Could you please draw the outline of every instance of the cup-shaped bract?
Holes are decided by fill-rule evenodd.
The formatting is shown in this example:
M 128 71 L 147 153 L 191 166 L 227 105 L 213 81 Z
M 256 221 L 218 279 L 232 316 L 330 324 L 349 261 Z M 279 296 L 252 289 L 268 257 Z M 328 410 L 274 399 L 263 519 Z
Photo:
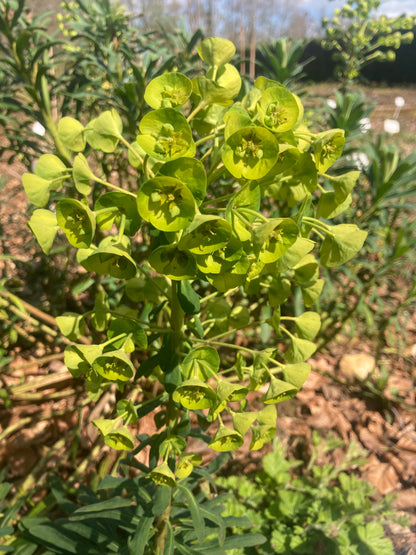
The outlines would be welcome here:
M 198 205 L 201 204 L 205 197 L 207 185 L 207 176 L 202 162 L 194 158 L 182 157 L 177 159 L 167 162 L 159 168 L 159 175 L 169 176 L 180 180 L 190 190 Z
M 123 215 L 125 219 L 124 228 L 124 232 L 130 236 L 134 236 L 140 227 L 141 220 L 138 212 L 136 198 L 131 194 L 119 192 L 108 192 L 99 197 L 96 202 L 94 207 L 95 211 L 101 211 L 96 216 L 96 220 L 99 227 L 105 230 L 109 230 L 114 225 L 119 226 Z M 108 212 L 104 211 L 108 208 Z
M 224 106 L 230 105 L 239 92 L 241 87 L 241 78 L 237 69 L 232 64 L 227 64 L 217 69 L 211 69 L 207 71 L 206 76 L 202 76 L 194 78 L 193 83 L 194 92 L 207 104 L 216 104 Z
M 123 350 L 119 350 L 101 354 L 95 359 L 92 365 L 92 369 L 108 381 L 118 381 L 125 382 L 132 378 L 134 374 L 134 368 L 132 363 Z
M 115 109 L 111 109 L 104 112 L 89 122 L 84 132 L 87 142 L 94 150 L 98 150 L 107 153 L 113 153 L 115 150 L 121 137 L 122 129 L 122 121 Z
M 169 467 L 167 462 L 165 461 L 151 471 L 147 476 L 151 479 L 158 485 L 161 485 L 171 487 L 175 487 L 176 485 L 175 475 Z
M 85 129 L 83 125 L 77 120 L 71 117 L 65 117 L 59 120 L 58 127 L 58 135 L 65 147 L 74 152 L 79 152 L 83 151 L 86 145 L 85 134 Z
M 84 155 L 80 153 L 74 158 L 72 174 L 76 189 L 83 195 L 86 196 L 90 194 L 92 190 L 92 186 L 90 182 L 95 180 L 97 178 L 95 176 L 89 167 L 88 162 Z
M 216 396 L 214 391 L 211 386 L 210 386 L 203 381 L 197 378 L 190 378 L 177 387 L 173 393 L 173 400 L 179 403 L 185 408 L 193 410 L 209 408 L 214 404 Z
M 188 477 L 191 473 L 195 465 L 199 465 L 202 461 L 202 457 L 200 454 L 190 453 L 182 453 L 179 458 L 176 468 L 176 475 L 179 479 Z
M 144 99 L 150 107 L 155 109 L 164 108 L 177 108 L 183 106 L 191 95 L 192 89 L 192 83 L 190 79 L 181 73 L 177 72 L 168 72 L 154 78 L 148 85 L 145 90 Z
M 196 273 L 196 264 L 195 260 L 191 254 L 185 251 L 181 250 L 175 245 L 163 245 L 154 250 L 149 257 L 149 263 L 154 270 L 160 274 L 164 275 L 170 279 L 175 280 L 181 280 L 190 279 L 194 277 Z
M 225 220 L 217 216 L 203 215 L 197 215 L 182 237 L 180 243 L 181 248 L 188 250 L 195 254 L 208 254 L 224 248 L 232 237 L 232 229 L 230 224 Z
M 222 159 L 224 164 L 230 173 L 236 178 L 259 179 L 267 175 L 278 160 L 279 146 L 276 138 L 271 132 L 264 128 L 257 126 L 249 126 L 239 130 L 231 135 L 223 145 L 222 154 Z
M 258 109 L 260 113 L 263 125 L 275 133 L 279 133 L 287 131 L 291 129 L 300 122 L 302 115 L 299 105 L 299 100 L 289 91 L 281 85 L 273 87 L 269 87 L 263 92 L 258 105 Z
M 151 179 L 145 182 L 140 189 L 137 196 L 137 205 L 140 216 L 145 220 L 149 222 L 157 229 L 164 231 L 178 231 L 187 227 L 192 221 L 194 217 L 196 208 L 195 200 L 191 192 L 182 182 L 175 178 L 166 176 L 160 176 Z
M 221 452 L 233 451 L 241 447 L 244 443 L 244 439 L 242 435 L 238 432 L 227 427 L 221 424 L 212 440 L 209 445 L 213 450 Z
M 104 275 L 108 275 L 120 279 L 128 279 L 133 278 L 136 274 L 137 269 L 134 261 L 130 255 L 122 248 L 118 245 L 107 244 L 101 246 L 96 249 L 86 249 L 79 252 L 78 262 L 88 271 Z
M 188 353 L 182 362 L 181 366 L 182 374 L 187 378 L 197 378 L 204 381 L 217 375 L 217 373 L 220 367 L 220 358 L 218 352 L 212 347 L 208 346 L 204 346 L 193 350 Z
M 313 144 L 314 155 L 315 159 L 315 165 L 319 172 L 323 173 L 336 162 L 341 155 L 345 140 L 345 131 L 341 129 L 332 129 L 318 134 Z
M 57 203 L 56 211 L 57 222 L 62 231 L 66 234 L 69 243 L 77 248 L 87 248 L 90 246 L 95 233 L 96 223 L 94 213 L 85 204 L 78 200 L 65 198 Z
M 265 223 L 253 230 L 253 242 L 260 261 L 266 263 L 272 263 L 279 259 L 295 242 L 299 234 L 299 229 L 296 223 L 291 218 L 277 218 Z
M 217 37 L 206 37 L 198 46 L 198 53 L 202 60 L 211 66 L 218 67 L 228 63 L 234 56 L 236 49 L 233 43 L 228 39 Z
M 44 253 L 49 254 L 54 240 L 59 227 L 57 223 L 56 216 L 53 212 L 45 209 L 36 209 L 33 213 L 28 223 L 28 225 L 32 232 L 35 236 Z
M 192 138 L 192 131 L 184 116 L 173 108 L 161 108 L 150 112 L 143 117 L 140 123 L 140 133 L 137 137 L 137 142 L 148 155 L 159 160 L 168 161 L 183 157 L 192 157 L 195 153 L 195 144 Z
M 275 437 L 276 433 L 276 426 L 271 426 L 267 424 L 257 426 L 253 426 L 251 429 L 252 433 L 252 439 L 250 445 L 250 450 L 258 450 L 262 448 L 264 444 L 270 442 Z
M 97 419 L 91 421 L 98 429 L 106 445 L 107 445 L 117 450 L 131 450 L 134 446 L 134 438 L 126 426 L 116 428 L 117 420 Z
M 267 392 L 262 396 L 261 401 L 267 404 L 274 404 L 292 398 L 298 392 L 298 388 L 291 384 L 277 378 L 272 377 L 270 381 L 269 387 Z
M 367 236 L 367 232 L 359 229 L 355 224 L 339 224 L 330 228 L 330 232 L 327 233 L 320 249 L 321 263 L 323 266 L 329 268 L 338 266 L 353 258 L 362 247 Z

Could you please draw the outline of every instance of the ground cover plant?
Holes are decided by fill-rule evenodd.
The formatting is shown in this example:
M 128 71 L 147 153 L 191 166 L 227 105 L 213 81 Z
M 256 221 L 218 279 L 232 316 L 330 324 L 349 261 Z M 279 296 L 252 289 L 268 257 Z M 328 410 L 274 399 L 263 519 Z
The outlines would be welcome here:
M 353 224 L 329 225 L 318 218 L 323 215 L 329 220 L 341 212 L 358 176 L 356 171 L 332 177 L 327 172 L 341 155 L 345 132 L 335 129 L 314 135 L 302 123 L 303 109 L 299 99 L 280 84 L 267 78 L 257 78 L 254 89 L 237 104 L 232 104 L 241 87 L 241 77 L 230 63 L 235 47 L 225 39 L 212 38 L 203 40 L 197 51 L 209 69 L 191 82 L 183 73 L 166 73 L 149 82 L 143 97 L 152 109 L 141 118 L 136 143 L 125 140 L 122 119 L 113 108 L 84 123 L 68 116 L 59 120 L 57 131 L 60 143 L 72 154 L 71 166 L 54 154 L 41 155 L 33 173 L 24 173 L 23 184 L 28 198 L 37 207 L 28 223 L 45 253 L 49 253 L 58 230 L 77 251 L 77 261 L 87 270 L 122 281 L 117 298 L 109 298 L 104 286 L 98 291 L 93 308 L 84 314 L 66 313 L 56 318 L 62 333 L 73 343 L 65 349 L 65 363 L 75 378 L 83 375 L 89 396 L 95 400 L 114 383 L 120 391 L 116 418 L 93 420 L 107 446 L 136 453 L 150 446 L 148 464 L 141 464 L 128 457 L 128 464 L 138 467 L 163 498 L 160 508 L 151 517 L 139 506 L 140 544 L 146 552 L 186 551 L 188 544 L 196 552 L 223 548 L 225 537 L 215 545 L 204 531 L 204 517 L 218 525 L 211 510 L 204 514 L 184 482 L 202 458 L 187 447 L 190 437 L 197 437 L 218 453 L 238 449 L 250 429 L 250 449 L 257 450 L 274 437 L 276 429 L 276 404 L 296 395 L 311 369 L 306 360 L 315 352 L 314 338 L 320 327 L 320 315 L 312 310 L 285 311 L 286 301 L 295 290 L 309 309 L 322 291 L 318 260 L 312 253 L 319 239 L 320 265 L 333 268 L 350 260 L 362 246 L 367 235 Z M 87 155 L 98 150 L 108 159 L 122 148 L 137 173 L 138 191 L 127 190 L 102 177 L 102 171 L 89 165 Z M 234 345 L 235 333 L 267 324 L 273 332 L 262 349 Z M 194 532 L 183 535 L 181 526 L 171 527 L 177 492 L 183 492 L 190 503 Z M 151 436 L 138 436 L 139 445 L 129 429 L 138 417 L 154 412 L 158 431 Z M 264 407 L 254 412 L 245 397 L 266 384 L 266 392 L 259 398 Z M 332 191 L 325 191 L 319 181 L 324 175 L 331 181 Z M 276 201 L 286 201 L 288 215 L 281 216 Z M 127 398 L 133 381 L 136 385 L 136 404 Z M 78 341 L 87 332 L 92 336 L 89 345 Z M 29 534 L 40 539 L 42 532 L 34 533 L 29 522 Z M 51 201 L 57 205 L 53 211 L 47 208 Z M 53 195 L 57 190 L 61 193 L 57 203 Z M 246 540 L 251 543 L 262 541 L 256 537 Z

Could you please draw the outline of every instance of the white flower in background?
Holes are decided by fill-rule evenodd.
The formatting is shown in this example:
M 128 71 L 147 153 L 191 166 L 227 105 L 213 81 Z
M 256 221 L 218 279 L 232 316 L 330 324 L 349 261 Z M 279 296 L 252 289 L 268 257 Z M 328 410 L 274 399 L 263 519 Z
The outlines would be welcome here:
M 31 129 L 34 133 L 40 136 L 44 136 L 46 131 L 45 127 L 39 122 L 37 121 L 32 125 Z
M 399 96 L 395 98 L 395 106 L 399 108 L 403 107 L 405 104 L 405 99 L 403 97 Z
M 372 127 L 370 119 L 367 117 L 360 119 L 360 124 L 362 134 L 363 133 L 367 133 Z
M 354 160 L 357 169 L 361 171 L 368 167 L 370 165 L 370 161 L 368 157 L 365 153 L 359 152 L 355 152 L 349 157 L 353 162 Z
M 388 119 L 384 120 L 384 131 L 390 134 L 396 134 L 400 132 L 400 123 L 395 119 Z
M 327 102 L 327 104 L 330 108 L 335 109 L 337 106 L 336 101 L 332 99 L 328 99 Z

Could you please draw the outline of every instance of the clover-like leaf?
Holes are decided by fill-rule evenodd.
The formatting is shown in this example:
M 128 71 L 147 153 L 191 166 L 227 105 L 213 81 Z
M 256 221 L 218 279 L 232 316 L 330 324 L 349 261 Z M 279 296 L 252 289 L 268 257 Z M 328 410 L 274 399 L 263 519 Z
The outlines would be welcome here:
M 180 403 L 185 408 L 195 410 L 199 409 L 210 408 L 216 400 L 215 391 L 207 384 L 203 381 L 197 378 L 191 378 L 186 380 L 174 390 L 172 397 L 174 401 Z
M 298 101 L 294 95 L 282 85 L 272 87 L 268 87 L 261 96 L 259 104 L 259 110 L 264 126 L 274 132 L 284 132 L 293 128 L 299 121 L 301 114 Z
M 180 247 L 196 254 L 208 254 L 219 250 L 227 245 L 232 235 L 232 229 L 230 224 L 225 220 L 216 216 L 198 214 L 194 219 L 190 226 L 186 230 L 183 235 L 179 244 Z
M 209 444 L 212 449 L 219 452 L 226 452 L 238 449 L 243 445 L 244 441 L 243 436 L 235 430 L 230 429 L 223 425 L 220 425 L 214 437 Z
M 165 461 L 151 471 L 147 476 L 149 478 L 158 485 L 170 487 L 176 487 L 176 481 L 174 474 L 168 465 L 169 464 Z
M 140 123 L 140 130 L 141 134 L 137 136 L 137 142 L 147 154 L 159 160 L 168 161 L 183 157 L 192 157 L 195 153 L 195 144 L 192 138 L 192 131 L 184 116 L 180 113 L 172 108 L 161 108 L 150 112 L 143 117 Z
M 127 381 L 133 377 L 134 373 L 134 366 L 123 350 L 117 350 L 102 354 L 95 359 L 92 365 L 92 369 L 108 381 Z
M 217 37 L 207 37 L 198 46 L 198 53 L 202 60 L 211 66 L 219 67 L 229 62 L 233 58 L 236 49 L 233 43 L 228 39 Z
M 224 164 L 230 173 L 236 178 L 259 179 L 267 175 L 278 160 L 279 146 L 277 140 L 273 134 L 268 130 L 258 126 L 249 126 L 239 130 L 230 136 L 224 144 L 222 151 L 222 159 Z
M 85 135 L 84 134 L 85 129 L 83 125 L 77 120 L 71 117 L 64 117 L 59 121 L 58 126 L 58 135 L 65 147 L 74 152 L 79 152 L 83 151 L 86 145 Z
M 195 200 L 191 192 L 182 182 L 175 178 L 171 177 L 160 176 L 149 180 L 144 183 L 140 189 L 137 196 L 137 205 L 140 216 L 158 229 L 164 231 L 177 231 L 185 228 L 190 224 L 194 217 L 196 208 Z
M 140 227 L 141 221 L 138 211 L 136 198 L 131 194 L 119 192 L 108 192 L 99 197 L 96 202 L 94 208 L 100 214 L 96 214 L 96 220 L 99 227 L 105 230 L 111 229 L 114 223 L 118 228 L 124 217 L 124 231 L 127 235 L 134 236 Z
M 90 246 L 95 233 L 96 223 L 94 213 L 83 203 L 77 200 L 68 198 L 59 201 L 56 207 L 56 212 L 57 222 L 59 226 L 66 235 L 70 244 L 78 248 L 87 248 Z
M 191 94 L 192 90 L 192 83 L 190 79 L 181 73 L 177 72 L 167 72 L 156 77 L 147 85 L 144 96 L 145 100 L 150 107 L 155 109 L 162 108 L 177 108 L 183 106 L 186 102 Z
M 152 252 L 149 257 L 149 263 L 154 270 L 160 274 L 164 275 L 170 279 L 177 280 L 189 279 L 195 276 L 196 272 L 196 264 L 195 260 L 191 254 L 185 251 L 181 250 L 175 245 L 163 245 Z
M 285 254 L 289 247 L 293 245 L 298 237 L 299 231 L 298 227 L 292 219 L 288 218 L 275 218 L 261 225 L 253 230 L 253 244 L 261 262 L 267 263 L 271 263 L 275 261 Z
M 159 175 L 169 176 L 177 179 L 183 183 L 190 190 L 198 205 L 201 204 L 205 197 L 207 185 L 207 176 L 202 162 L 194 158 L 184 157 L 164 163 L 159 170 Z
M 345 140 L 345 132 L 341 129 L 332 129 L 316 135 L 316 139 L 313 144 L 313 148 L 315 157 L 315 163 L 318 171 L 322 173 L 332 166 L 341 155 Z
M 324 240 L 321 246 L 320 251 L 321 262 L 323 266 L 329 268 L 338 266 L 346 262 L 355 256 L 362 247 L 367 236 L 367 232 L 359 229 L 355 224 L 341 224 L 330 228 L 330 232 L 327 232 Z
M 59 227 L 57 222 L 56 215 L 51 211 L 43 209 L 36 209 L 27 224 L 35 236 L 44 253 L 49 254 Z

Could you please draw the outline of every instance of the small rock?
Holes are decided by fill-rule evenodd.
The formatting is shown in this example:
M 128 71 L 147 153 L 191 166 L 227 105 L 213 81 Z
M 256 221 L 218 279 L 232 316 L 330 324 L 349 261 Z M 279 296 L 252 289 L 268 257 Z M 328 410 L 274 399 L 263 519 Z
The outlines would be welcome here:
M 356 380 L 364 381 L 375 368 L 376 362 L 374 357 L 365 353 L 359 353 L 355 354 L 349 354 L 342 357 L 339 362 L 339 368 L 343 375 L 351 380 L 358 379 Z

